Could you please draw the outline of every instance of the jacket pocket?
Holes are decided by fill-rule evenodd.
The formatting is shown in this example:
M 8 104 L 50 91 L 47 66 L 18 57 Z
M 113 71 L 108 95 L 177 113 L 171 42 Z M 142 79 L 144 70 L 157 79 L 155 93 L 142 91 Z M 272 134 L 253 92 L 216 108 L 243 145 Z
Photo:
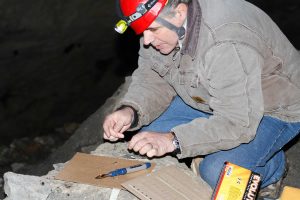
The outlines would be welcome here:
M 161 77 L 164 77 L 169 71 L 171 67 L 171 65 L 167 64 L 161 65 L 163 64 L 154 63 L 151 68 L 153 70 L 158 73 Z
M 198 104 L 208 104 L 209 96 L 208 92 L 202 83 L 201 84 L 200 78 L 201 76 L 197 73 L 193 71 L 189 71 L 188 76 L 185 77 L 187 85 L 186 83 L 185 87 L 187 91 L 187 92 L 194 102 Z

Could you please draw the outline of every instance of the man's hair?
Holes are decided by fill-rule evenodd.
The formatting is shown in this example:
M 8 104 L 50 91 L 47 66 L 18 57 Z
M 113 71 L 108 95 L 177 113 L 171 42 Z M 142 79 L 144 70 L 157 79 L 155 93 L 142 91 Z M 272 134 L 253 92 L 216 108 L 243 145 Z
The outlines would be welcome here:
M 163 9 L 160 14 L 162 16 L 166 16 L 171 17 L 175 15 L 174 9 L 181 3 L 187 4 L 187 5 L 192 1 L 190 0 L 168 0 L 168 2 Z

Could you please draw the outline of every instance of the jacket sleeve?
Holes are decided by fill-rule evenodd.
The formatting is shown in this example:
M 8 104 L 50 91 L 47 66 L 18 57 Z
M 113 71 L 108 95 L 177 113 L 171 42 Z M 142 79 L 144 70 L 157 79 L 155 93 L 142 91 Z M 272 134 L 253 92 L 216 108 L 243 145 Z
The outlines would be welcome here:
M 148 124 L 159 116 L 169 105 L 175 95 L 175 91 L 158 73 L 151 69 L 152 65 L 151 48 L 145 49 L 141 41 L 141 47 L 139 53 L 138 67 L 132 75 L 132 80 L 130 84 L 127 92 L 120 102 L 116 105 L 116 109 L 123 105 L 127 105 L 133 107 L 137 111 L 138 119 L 137 125 L 129 130 L 135 130 L 139 129 L 143 125 Z
M 263 98 L 261 84 L 261 69 L 263 64 L 263 60 L 256 50 L 246 45 L 237 43 L 228 43 L 230 42 L 217 45 L 211 48 L 206 54 L 204 58 L 205 74 L 206 72 L 209 93 L 211 97 L 209 103 L 210 108 L 213 110 L 213 115 L 207 119 L 201 118 L 195 119 L 189 123 L 178 126 L 173 129 L 180 143 L 181 149 L 181 154 L 177 156 L 181 158 L 212 153 L 221 150 L 225 150 L 233 148 L 243 143 L 248 143 L 254 138 L 258 126 L 263 115 Z

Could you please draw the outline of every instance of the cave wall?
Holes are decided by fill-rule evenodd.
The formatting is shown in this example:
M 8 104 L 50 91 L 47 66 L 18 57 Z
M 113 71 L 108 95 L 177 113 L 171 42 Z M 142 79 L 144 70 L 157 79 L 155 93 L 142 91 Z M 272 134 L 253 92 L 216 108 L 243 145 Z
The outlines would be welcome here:
M 49 1 L 33 0 L 22 1 L 14 0 L 0 0 L 0 134 L 3 141 L 12 137 L 19 137 L 32 134 L 42 134 L 60 126 L 65 122 L 75 121 L 81 122 L 102 105 L 106 98 L 111 95 L 124 80 L 123 76 L 116 76 L 115 72 L 120 64 L 116 54 L 116 41 L 120 40 L 112 28 L 117 20 L 114 1 L 109 2 L 97 0 L 53 0 Z
M 300 1 L 298 0 L 246 0 L 254 4 L 260 8 L 268 14 L 276 23 L 291 42 L 297 49 L 300 49 Z

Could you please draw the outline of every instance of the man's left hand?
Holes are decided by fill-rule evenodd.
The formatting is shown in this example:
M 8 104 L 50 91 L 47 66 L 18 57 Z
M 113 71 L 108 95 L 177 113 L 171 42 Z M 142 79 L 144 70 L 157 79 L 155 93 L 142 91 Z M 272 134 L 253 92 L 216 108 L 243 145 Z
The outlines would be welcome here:
M 175 150 L 175 147 L 172 142 L 174 135 L 171 133 L 166 133 L 150 132 L 144 131 L 146 132 L 141 132 L 132 137 L 131 141 L 129 142 L 128 149 L 138 152 L 142 155 L 146 155 L 145 154 L 149 157 L 160 156 L 162 156 Z

